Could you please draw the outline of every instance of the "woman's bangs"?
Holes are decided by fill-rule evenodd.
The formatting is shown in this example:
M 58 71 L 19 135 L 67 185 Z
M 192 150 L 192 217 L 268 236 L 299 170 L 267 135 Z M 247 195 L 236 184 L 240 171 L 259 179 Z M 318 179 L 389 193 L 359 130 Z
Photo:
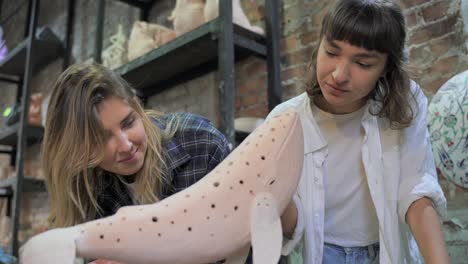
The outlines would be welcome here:
M 384 53 L 391 53 L 392 50 L 399 49 L 400 44 L 391 41 L 401 39 L 397 34 L 398 29 L 392 29 L 393 23 L 385 22 L 384 19 L 374 19 L 374 14 L 366 14 L 365 11 L 358 11 L 356 14 L 347 16 L 340 13 L 333 14 L 336 16 L 329 18 L 324 25 L 323 31 L 328 41 L 334 40 L 343 41 L 355 46 Z

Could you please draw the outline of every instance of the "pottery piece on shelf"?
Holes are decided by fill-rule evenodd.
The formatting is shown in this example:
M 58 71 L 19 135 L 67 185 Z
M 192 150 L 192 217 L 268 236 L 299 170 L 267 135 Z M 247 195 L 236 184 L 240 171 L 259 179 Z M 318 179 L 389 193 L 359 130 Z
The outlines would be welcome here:
M 176 5 L 168 19 L 173 22 L 174 29 L 177 37 L 178 36 L 182 35 L 196 28 L 205 23 L 204 14 L 204 6 L 205 8 L 204 0 L 177 0 Z
M 30 102 L 28 114 L 28 124 L 34 126 L 42 126 L 42 121 L 41 108 L 43 100 L 43 96 L 42 93 L 35 93 L 30 96 Z
M 261 35 L 265 35 L 263 28 L 256 26 L 252 26 L 241 6 L 240 0 L 232 0 L 233 18 L 234 23 L 251 31 L 255 32 Z M 207 0 L 204 8 L 204 12 L 205 22 L 207 22 L 219 16 L 219 12 L 218 8 L 219 6 L 219 0 Z
M 468 70 L 453 77 L 442 86 L 434 96 L 428 108 L 428 123 L 433 152 L 436 165 L 444 177 L 458 186 L 468 189 Z
M 125 36 L 123 32 L 123 27 L 119 24 L 117 29 L 117 33 L 110 37 L 111 44 L 108 48 L 103 51 L 102 56 L 102 64 L 110 69 L 114 69 L 118 67 L 127 62 L 127 49 L 126 45 L 127 45 Z
M 136 21 L 133 25 L 128 45 L 128 60 L 130 61 L 135 59 L 143 55 L 152 50 L 157 48 L 166 43 L 170 41 L 176 37 L 175 32 L 172 30 L 163 26 L 157 24 L 149 23 L 142 21 Z

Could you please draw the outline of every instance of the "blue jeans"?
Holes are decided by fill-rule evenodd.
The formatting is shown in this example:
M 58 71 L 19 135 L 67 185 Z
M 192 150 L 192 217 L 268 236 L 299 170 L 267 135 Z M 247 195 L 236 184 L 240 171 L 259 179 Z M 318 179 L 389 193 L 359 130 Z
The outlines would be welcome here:
M 324 248 L 324 252 L 322 262 L 322 264 L 379 264 L 379 242 L 368 246 L 360 247 L 343 247 L 335 245 L 325 243 Z

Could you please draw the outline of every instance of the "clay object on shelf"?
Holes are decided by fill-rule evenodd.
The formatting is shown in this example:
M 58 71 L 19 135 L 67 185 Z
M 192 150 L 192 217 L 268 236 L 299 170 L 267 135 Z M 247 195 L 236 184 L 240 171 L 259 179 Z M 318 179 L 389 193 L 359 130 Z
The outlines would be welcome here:
M 168 20 L 172 21 L 176 36 L 182 35 L 196 28 L 205 23 L 204 14 L 204 6 L 205 8 L 204 0 L 177 0 L 176 5 L 171 14 Z
M 263 28 L 257 26 L 253 26 L 250 22 L 241 6 L 240 0 L 232 0 L 233 9 L 233 22 L 238 25 L 256 33 L 263 35 L 265 34 Z M 207 0 L 204 8 L 204 12 L 205 22 L 207 22 L 218 17 L 219 13 L 218 6 L 219 8 L 219 0 Z
M 76 256 L 94 259 L 109 259 L 127 263 L 211 263 L 225 258 L 227 263 L 244 263 L 251 245 L 253 250 L 253 263 L 277 263 L 280 257 L 283 237 L 280 216 L 291 200 L 296 191 L 302 171 L 304 152 L 304 139 L 302 126 L 298 114 L 292 110 L 287 110 L 263 123 L 256 129 L 214 169 L 195 184 L 157 203 L 145 205 L 128 206 L 121 208 L 112 216 L 92 221 L 71 227 L 51 230 L 31 238 L 21 250 L 20 258 L 21 264 L 50 263 L 71 263 Z
M 428 108 L 428 121 L 430 136 L 435 162 L 442 175 L 454 184 L 463 188 L 468 189 L 468 70 L 453 77 L 442 86 L 434 96 L 431 101 Z
M 119 24 L 117 27 L 117 33 L 111 36 L 110 39 L 111 44 L 108 48 L 103 51 L 102 56 L 102 64 L 110 69 L 114 69 L 118 67 L 127 62 L 127 47 L 126 38 L 123 31 L 123 26 Z
M 30 102 L 28 114 L 28 124 L 34 126 L 42 126 L 42 119 L 41 110 L 43 99 L 43 94 L 41 93 L 35 93 L 30 96 Z
M 128 60 L 130 61 L 143 55 L 150 51 L 159 47 L 175 38 L 176 36 L 174 31 L 161 25 L 149 23 L 142 21 L 137 21 L 133 24 L 128 45 Z

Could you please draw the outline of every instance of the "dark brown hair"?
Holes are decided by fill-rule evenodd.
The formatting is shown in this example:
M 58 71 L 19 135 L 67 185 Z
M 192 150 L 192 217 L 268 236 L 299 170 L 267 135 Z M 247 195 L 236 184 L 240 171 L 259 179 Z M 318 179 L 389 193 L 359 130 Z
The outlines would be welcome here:
M 401 8 L 392 0 L 339 0 L 331 10 L 325 16 L 322 21 L 322 26 L 320 34 L 320 42 L 325 38 L 329 41 L 335 40 L 344 41 L 355 46 L 388 54 L 384 76 L 379 79 L 374 90 L 370 93 L 370 98 L 381 103 L 378 109 L 370 108 L 371 114 L 388 119 L 392 128 L 403 128 L 410 125 L 417 109 L 412 108 L 411 100 L 415 99 L 410 90 L 410 81 L 407 69 L 407 55 L 405 51 L 406 28 L 405 21 Z M 317 54 L 320 44 L 313 51 L 310 67 L 311 71 L 306 89 L 308 95 L 312 97 L 321 93 L 316 74 Z

